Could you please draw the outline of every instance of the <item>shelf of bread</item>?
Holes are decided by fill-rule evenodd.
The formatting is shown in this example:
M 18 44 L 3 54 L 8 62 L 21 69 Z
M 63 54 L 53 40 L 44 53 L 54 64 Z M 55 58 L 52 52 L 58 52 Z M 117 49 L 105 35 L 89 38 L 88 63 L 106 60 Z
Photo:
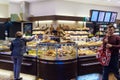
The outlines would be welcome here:
M 77 46 L 79 50 L 78 49 L 78 53 L 79 57 L 81 55 L 92 55 L 96 54 L 96 48 L 102 44 L 102 41 L 101 40 L 97 40 L 97 41 L 93 38 L 94 39 L 89 39 L 89 41 L 87 36 L 85 37 L 80 36 L 74 37 L 75 36 L 71 37 L 71 35 L 69 40 L 62 40 L 62 42 L 60 43 L 55 42 L 57 41 L 51 40 L 50 40 L 48 36 L 44 36 L 44 39 L 40 41 L 41 46 L 40 47 L 36 47 L 36 49 L 32 49 L 28 51 L 29 55 L 38 56 L 40 57 L 38 58 L 49 60 L 57 60 L 55 59 L 60 60 L 64 60 L 71 59 L 77 57 L 75 56 L 76 54 L 76 48 L 75 48 L 72 46 L 64 46 L 72 42 L 77 43 Z M 40 45 L 36 42 L 31 42 L 27 43 L 29 46 L 31 46 Z M 56 44 L 62 44 L 60 45 L 65 44 L 59 48 L 57 48 L 57 51 L 55 46 L 52 46 Z M 38 50 L 38 51 L 36 50 L 37 48 Z M 71 39 L 73 40 L 70 40 Z
M 37 54 L 38 55 L 40 59 L 51 60 L 67 60 L 76 58 L 76 54 L 77 56 L 76 52 L 77 54 L 76 47 L 75 45 L 74 47 L 75 43 L 67 43 L 63 42 L 61 43 L 42 43 L 38 44 L 38 48 L 36 49 L 38 49 Z
M 75 25 L 71 26 L 65 25 L 61 28 L 66 31 L 71 31 L 69 30 L 74 31 L 72 30 L 77 31 L 84 31 L 85 29 L 85 31 L 90 29 L 87 27 L 83 27 Z
M 75 36 L 71 35 L 70 38 L 72 41 L 82 41 L 80 40 L 85 39 L 89 37 L 87 35 Z
M 46 50 L 42 51 L 44 50 L 38 50 L 37 54 L 36 51 L 37 50 L 29 50 L 28 53 L 29 55 L 34 56 L 39 56 L 40 59 L 51 60 L 67 60 L 75 58 L 76 54 L 76 51 L 73 49 L 68 51 L 67 49 L 62 50 L 64 49 L 58 49 L 58 50 L 57 54 L 56 51 L 53 49 L 50 49 Z
M 32 42 L 27 42 L 27 47 L 36 48 L 37 43 L 39 42 L 35 41 L 30 41 Z
M 43 31 L 32 31 L 32 34 L 45 34 L 45 32 Z
M 8 46 L 6 45 L 0 45 L 0 52 L 9 52 L 10 50 Z
M 28 55 L 34 56 L 38 56 L 40 59 L 51 60 L 67 60 L 71 59 L 76 58 L 76 55 L 79 55 L 79 56 L 84 55 L 94 55 L 96 54 L 96 50 L 95 47 L 97 46 L 101 46 L 99 45 L 103 43 L 101 41 L 95 42 L 90 42 L 80 41 L 78 45 L 78 51 L 76 51 L 77 50 L 75 46 L 74 47 L 74 42 L 73 44 L 69 42 L 67 44 L 67 41 L 60 43 L 60 46 L 56 47 L 55 45 L 54 47 L 54 44 L 58 44 L 58 43 L 51 40 L 47 40 L 39 43 L 42 45 L 38 47 L 36 46 L 39 45 L 38 42 L 35 41 L 29 42 L 27 44 L 28 47 L 32 47 L 28 50 Z M 0 44 L 0 52 L 8 52 L 10 51 L 8 46 L 3 46 L 3 45 L 1 46 Z M 95 46 L 94 49 L 89 49 L 89 47 L 93 47 L 91 46 Z M 78 52 L 78 54 L 76 53 Z
M 48 26 L 45 24 L 40 24 L 42 25 L 37 25 L 33 27 L 33 31 L 39 31 L 37 30 L 43 31 L 48 29 Z
M 39 42 L 44 43 L 58 43 L 56 41 L 47 39 L 45 41 L 45 39 Z
M 1 40 L 0 41 L 0 52 L 9 52 L 10 51 L 9 44 L 10 46 L 10 42 L 9 41 Z
M 95 41 L 97 42 L 93 41 L 86 42 L 84 41 L 80 41 L 79 43 L 78 41 L 78 46 L 80 47 L 84 47 L 97 46 L 101 46 L 102 45 L 102 41 Z
M 87 35 L 90 34 L 86 31 L 65 31 L 65 34 L 78 35 Z
M 76 52 L 74 49 L 69 50 L 69 51 L 65 48 L 63 49 L 58 49 L 58 50 L 57 54 L 56 51 L 51 49 L 46 51 L 45 52 L 45 53 L 40 55 L 41 60 L 42 59 L 53 60 L 59 59 L 57 60 L 66 60 L 75 58 Z
M 39 56 L 43 53 L 41 50 L 38 50 L 38 51 L 36 49 L 30 49 L 30 50 L 28 50 L 28 55 L 31 55 L 31 56 Z M 36 52 L 37 51 L 37 52 Z
M 83 49 L 79 49 L 78 52 L 78 56 L 87 55 L 95 55 L 96 53 L 96 51 L 95 50 Z

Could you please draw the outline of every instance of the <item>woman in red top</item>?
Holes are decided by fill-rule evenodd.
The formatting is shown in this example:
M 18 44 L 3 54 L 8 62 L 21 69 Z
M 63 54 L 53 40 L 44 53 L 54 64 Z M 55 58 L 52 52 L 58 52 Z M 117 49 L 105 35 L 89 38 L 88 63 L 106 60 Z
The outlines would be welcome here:
M 117 79 L 118 80 L 120 80 L 119 71 L 119 56 L 120 42 L 120 37 L 116 35 L 114 35 L 115 27 L 113 26 L 108 26 L 107 31 L 107 35 L 104 37 L 103 42 L 103 46 L 106 48 L 110 49 L 111 53 L 111 58 L 110 62 L 108 66 L 104 66 L 103 69 L 103 79 L 101 80 L 108 80 L 109 73 L 112 72 L 115 76 Z

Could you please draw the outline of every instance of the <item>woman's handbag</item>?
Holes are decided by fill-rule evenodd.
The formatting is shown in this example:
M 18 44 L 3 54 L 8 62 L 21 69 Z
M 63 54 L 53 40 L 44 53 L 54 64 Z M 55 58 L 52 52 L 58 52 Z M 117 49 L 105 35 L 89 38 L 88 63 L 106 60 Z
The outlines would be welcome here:
M 97 51 L 96 57 L 102 66 L 108 66 L 111 58 L 111 53 L 109 49 L 104 49 L 103 46 L 103 45 L 99 47 Z

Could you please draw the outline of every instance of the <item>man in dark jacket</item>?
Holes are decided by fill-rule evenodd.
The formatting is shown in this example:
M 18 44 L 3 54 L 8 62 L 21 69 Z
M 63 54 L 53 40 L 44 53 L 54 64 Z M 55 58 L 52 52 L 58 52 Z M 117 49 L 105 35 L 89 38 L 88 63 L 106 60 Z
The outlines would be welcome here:
M 13 62 L 14 66 L 13 64 L 14 76 L 14 80 L 20 80 L 23 78 L 20 78 L 20 73 L 21 67 L 23 56 L 23 55 L 26 51 L 26 42 L 27 42 L 31 41 L 35 38 L 33 37 L 29 39 L 22 38 L 22 34 L 19 30 L 18 33 L 17 31 L 15 35 L 16 39 L 11 42 L 10 49 L 12 51 L 11 54 Z
M 110 62 L 108 66 L 104 66 L 103 69 L 103 79 L 101 80 L 108 80 L 109 73 L 112 72 L 115 76 L 117 79 L 118 80 L 120 80 L 119 71 L 119 56 L 120 42 L 120 36 L 115 35 L 113 34 L 115 30 L 114 26 L 108 26 L 107 31 L 107 33 L 103 40 L 103 44 L 104 48 L 108 48 L 111 52 L 111 58 Z

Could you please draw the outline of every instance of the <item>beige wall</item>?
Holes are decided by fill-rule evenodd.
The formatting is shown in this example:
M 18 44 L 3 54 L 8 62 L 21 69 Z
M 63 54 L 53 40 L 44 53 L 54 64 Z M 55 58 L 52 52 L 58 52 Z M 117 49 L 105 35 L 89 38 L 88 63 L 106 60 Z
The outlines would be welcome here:
M 0 4 L 0 18 L 8 18 L 9 14 L 8 10 L 9 8 L 8 4 Z
M 90 15 L 90 10 L 93 9 L 99 10 L 112 11 L 118 12 L 117 20 L 118 19 L 120 19 L 120 7 L 106 6 L 101 5 L 85 4 L 74 2 L 59 0 L 47 0 L 43 1 L 30 3 L 30 9 L 29 7 L 30 11 L 30 15 L 37 16 L 53 15 L 60 15 L 75 16 L 80 16 L 89 17 Z M 10 3 L 10 7 L 9 11 L 10 13 L 8 14 L 15 13 L 19 13 L 20 11 L 18 4 Z
M 117 20 L 118 19 L 120 19 L 120 7 L 106 6 L 100 5 L 86 4 L 74 2 L 69 1 L 57 0 L 53 0 L 47 1 L 47 0 L 43 2 L 31 3 L 30 8 L 30 14 L 31 14 L 35 16 L 51 15 L 61 15 L 74 16 L 78 16 L 89 17 L 90 15 L 90 10 L 93 9 L 99 10 L 112 11 L 118 12 Z
M 10 1 L 9 6 L 9 16 L 12 14 L 19 14 L 20 12 L 20 4 L 18 3 L 11 3 Z
M 56 6 L 55 7 L 56 11 L 55 9 L 57 15 L 63 15 L 76 16 L 89 17 L 90 15 L 90 11 L 91 9 L 100 10 L 111 11 L 118 12 L 117 20 L 118 19 L 120 19 L 120 7 L 107 6 L 101 5 L 86 4 L 74 2 L 64 1 L 56 1 L 55 4 Z

